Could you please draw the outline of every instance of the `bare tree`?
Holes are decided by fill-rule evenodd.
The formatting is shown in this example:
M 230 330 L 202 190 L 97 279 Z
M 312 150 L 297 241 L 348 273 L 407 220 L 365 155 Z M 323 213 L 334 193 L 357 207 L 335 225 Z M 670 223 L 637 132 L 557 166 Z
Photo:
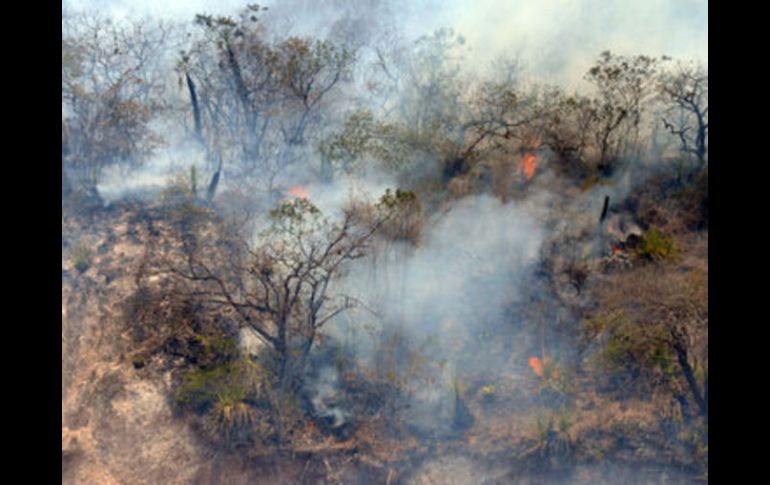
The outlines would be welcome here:
M 278 176 L 303 156 L 310 141 L 316 138 L 314 129 L 323 127 L 325 101 L 340 83 L 347 79 L 350 66 L 355 60 L 353 53 L 344 47 L 330 42 L 293 38 L 276 41 L 268 40 L 257 16 L 264 8 L 254 5 L 244 10 L 238 18 L 197 15 L 196 24 L 202 28 L 201 35 L 183 55 L 179 68 L 180 78 L 185 77 L 193 106 L 193 114 L 198 113 L 195 127 L 203 126 L 203 139 L 209 153 L 209 159 L 226 160 L 239 179 L 261 182 L 270 193 Z
M 149 122 L 168 107 L 164 101 L 165 86 L 162 61 L 165 50 L 170 45 L 174 31 L 171 26 L 164 24 L 131 23 L 121 24 L 93 15 L 63 16 L 62 33 L 62 92 L 63 168 L 73 173 L 76 182 L 93 190 L 103 168 L 113 164 L 138 164 L 157 144 L 160 138 L 149 128 Z
M 464 38 L 449 29 L 442 29 L 429 36 L 420 37 L 413 45 L 406 46 L 392 38 L 387 38 L 393 45 L 377 46 L 368 84 L 372 86 L 373 96 L 383 107 L 379 120 L 365 123 L 372 132 L 371 136 L 364 137 L 371 153 L 397 171 L 409 172 L 414 164 L 431 157 L 443 164 L 443 178 L 448 180 L 468 172 L 475 164 L 501 149 L 506 150 L 510 148 L 508 141 L 528 138 L 529 129 L 542 114 L 543 103 L 532 93 L 526 93 L 516 83 L 516 65 L 506 65 L 501 79 L 481 81 L 461 72 Z M 367 121 L 367 118 L 355 114 L 350 121 Z
M 662 120 L 665 128 L 679 139 L 682 152 L 693 155 L 697 158 L 700 167 L 706 166 L 707 160 L 708 112 L 708 73 L 704 65 L 687 65 L 679 64 L 675 70 L 664 74 L 661 78 L 659 89 L 667 108 L 665 116 Z
M 638 141 L 640 127 L 645 108 L 653 91 L 657 70 L 660 60 L 642 55 L 631 57 L 617 56 L 606 50 L 600 56 L 598 61 L 587 73 L 585 78 L 597 88 L 598 96 L 592 100 L 592 136 L 598 154 L 597 168 L 604 173 L 610 173 L 618 160 L 629 152 Z
M 347 71 L 354 58 L 353 53 L 344 48 L 325 41 L 312 42 L 297 38 L 290 38 L 277 47 L 280 56 L 279 77 L 282 86 L 290 96 L 290 105 L 296 114 L 282 129 L 286 142 L 292 146 L 305 143 L 305 134 L 309 124 L 317 115 L 320 104 L 329 91 L 347 76 Z
M 551 149 L 557 156 L 561 168 L 576 175 L 585 175 L 590 169 L 588 152 L 591 142 L 591 132 L 595 119 L 591 99 L 577 94 L 567 95 L 559 91 L 552 91 L 551 96 L 552 109 L 548 110 L 543 123 L 543 144 Z
M 397 214 L 400 207 L 412 200 L 411 193 L 387 191 L 377 204 L 343 211 L 341 220 L 335 223 L 324 218 L 318 208 L 303 198 L 284 203 L 271 213 L 271 226 L 260 235 L 258 245 L 244 238 L 234 241 L 209 241 L 204 245 L 194 237 L 181 237 L 183 260 L 172 265 L 170 271 L 185 280 L 196 283 L 191 295 L 214 310 L 230 312 L 239 325 L 252 328 L 274 352 L 277 358 L 279 382 L 284 386 L 303 368 L 306 357 L 315 343 L 318 332 L 326 323 L 355 304 L 352 298 L 335 293 L 334 283 L 345 271 L 348 263 L 365 255 L 372 239 L 380 227 Z
M 195 24 L 202 28 L 188 50 L 183 51 L 177 69 L 181 79 L 186 80 L 195 124 L 195 135 L 204 145 L 209 163 L 220 173 L 223 160 L 239 161 L 245 164 L 255 165 L 261 154 L 261 149 L 271 120 L 265 113 L 275 102 L 274 75 L 274 53 L 262 38 L 262 29 L 257 20 L 257 15 L 263 8 L 255 5 L 245 9 L 238 20 L 228 17 L 216 17 L 208 15 L 196 15 Z

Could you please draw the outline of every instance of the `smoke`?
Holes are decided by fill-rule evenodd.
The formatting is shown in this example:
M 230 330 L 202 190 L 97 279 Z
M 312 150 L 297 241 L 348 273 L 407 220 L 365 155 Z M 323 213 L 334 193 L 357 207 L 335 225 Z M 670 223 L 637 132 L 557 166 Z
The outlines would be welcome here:
M 560 0 L 507 2 L 503 0 L 485 0 L 475 1 L 457 0 L 450 3 L 436 21 L 450 25 L 465 36 L 473 53 L 475 69 L 501 56 L 519 55 L 530 74 L 540 79 L 579 86 L 580 79 L 598 53 L 607 50 L 627 55 L 642 53 L 687 58 L 707 59 L 708 53 L 708 0 L 657 0 L 646 2 L 629 2 L 621 0 Z
M 149 18 L 182 21 L 191 21 L 196 14 L 209 12 L 213 10 L 222 15 L 233 14 L 245 6 L 245 2 L 238 0 L 220 0 L 215 3 L 217 7 L 213 8 L 211 3 L 204 0 L 178 0 L 162 2 L 157 2 L 145 0 L 63 0 L 62 5 L 64 10 L 75 11 L 94 11 L 102 13 L 116 19 L 143 18 Z
M 465 67 L 470 71 L 480 71 L 499 58 L 518 58 L 533 78 L 582 88 L 581 77 L 600 51 L 608 50 L 627 55 L 642 53 L 705 61 L 708 57 L 708 0 L 655 0 L 644 2 L 629 2 L 622 0 L 526 0 L 514 2 L 503 0 L 392 0 L 342 1 L 276 0 L 260 3 L 269 7 L 264 17 L 265 23 L 274 34 L 309 35 L 321 38 L 344 34 L 348 39 L 363 43 L 380 35 L 389 28 L 397 26 L 407 39 L 415 39 L 443 27 L 450 27 L 465 37 L 470 53 Z M 147 0 L 114 0 L 99 2 L 92 0 L 66 0 L 62 5 L 72 10 L 94 9 L 119 18 L 147 16 L 188 22 L 198 13 L 234 15 L 246 2 L 231 0 L 219 1 L 214 9 L 209 2 L 174 0 L 160 3 Z
M 581 0 L 522 1 L 513 3 L 497 0 L 439 2 L 432 0 L 409 2 L 402 0 L 368 0 L 364 2 L 284 0 L 263 2 L 269 9 L 261 14 L 261 23 L 272 38 L 284 38 L 291 35 L 330 38 L 358 49 L 357 70 L 374 59 L 371 47 L 379 42 L 400 43 L 407 50 L 416 39 L 449 26 L 463 38 L 462 70 L 473 76 L 492 76 L 490 69 L 501 61 L 518 63 L 520 80 L 564 85 L 583 90 L 588 86 L 581 78 L 600 51 L 609 49 L 621 54 L 671 55 L 679 58 L 705 60 L 708 54 L 707 2 L 691 0 L 640 2 Z M 66 0 L 62 7 L 69 12 L 95 11 L 117 19 L 148 19 L 170 21 L 189 25 L 196 14 L 236 15 L 245 2 L 233 1 L 218 2 L 215 9 L 205 2 L 150 2 L 146 0 L 94 2 L 90 0 Z M 163 138 L 177 138 L 157 154 L 142 172 L 109 171 L 101 185 L 106 198 L 112 200 L 150 186 L 155 189 L 181 170 L 188 170 L 192 164 L 201 165 L 198 154 L 188 157 L 190 140 L 164 130 Z M 344 117 L 352 101 L 359 98 L 366 80 L 359 71 L 356 81 L 346 87 L 348 99 L 335 99 L 337 108 L 325 114 L 338 121 Z M 309 166 L 317 166 L 317 154 L 308 153 L 302 166 L 288 169 L 279 182 L 290 186 L 297 183 L 296 176 Z M 179 89 L 169 93 L 182 107 L 186 102 L 186 91 Z M 174 79 L 172 59 L 167 62 L 168 82 Z M 204 184 L 211 177 L 212 169 L 200 171 Z M 376 110 L 380 100 L 369 98 L 369 107 Z M 222 186 L 227 186 L 227 168 Z
M 329 426 L 333 429 L 339 428 L 348 422 L 350 418 L 350 413 L 342 407 L 341 401 L 339 401 L 341 394 L 339 390 L 340 385 L 338 371 L 333 367 L 328 366 L 320 369 L 316 378 L 308 388 L 312 405 L 314 410 L 319 417 L 325 418 L 330 421 Z
M 482 328 L 485 323 L 499 321 L 500 306 L 516 295 L 516 288 L 523 272 L 536 258 L 542 234 L 534 219 L 524 210 L 512 204 L 505 205 L 487 195 L 460 200 L 455 207 L 431 222 L 423 243 L 407 255 L 405 259 L 378 269 L 387 288 L 382 306 L 385 310 L 401 308 L 403 320 L 410 322 L 411 330 L 423 338 L 439 334 L 439 328 L 454 319 L 464 323 L 449 330 L 442 338 L 467 338 Z M 398 315 L 394 312 L 385 319 L 396 322 Z M 402 281 L 393 281 L 392 276 L 402 273 Z
M 162 149 L 156 152 L 143 164 L 139 167 L 125 167 L 118 165 L 109 166 L 104 171 L 97 186 L 100 195 L 107 204 L 126 198 L 145 198 L 149 200 L 158 197 L 171 181 L 178 177 L 185 177 L 185 188 L 189 186 L 189 178 L 192 166 L 197 168 L 199 174 L 206 163 L 205 154 L 194 145 L 184 144 L 168 149 Z M 202 194 L 208 179 L 198 180 L 198 191 Z
M 199 194 L 203 192 L 211 174 L 210 164 L 205 152 L 199 144 L 193 142 L 190 136 L 172 124 L 155 119 L 151 129 L 164 141 L 146 160 L 142 160 L 140 164 L 126 166 L 120 165 L 111 165 L 106 167 L 100 176 L 97 188 L 102 199 L 108 204 L 126 198 L 143 198 L 150 200 L 157 197 L 176 179 L 184 179 L 185 186 L 189 188 L 191 171 L 194 166 L 199 178 L 197 182 Z
M 526 355 L 511 349 L 526 314 L 511 312 L 542 289 L 530 286 L 547 244 L 567 239 L 578 241 L 573 251 L 595 257 L 602 241 L 599 219 L 604 198 L 610 196 L 610 206 L 624 199 L 641 179 L 638 169 L 620 169 L 607 183 L 569 194 L 555 193 L 555 175 L 546 164 L 540 166 L 522 199 L 505 202 L 488 195 L 471 195 L 426 212 L 418 244 L 379 240 L 371 256 L 357 262 L 330 293 L 349 295 L 364 304 L 333 319 L 322 330 L 355 354 L 358 364 L 380 375 L 391 375 L 403 390 L 409 405 L 403 417 L 410 426 L 424 433 L 446 435 L 462 421 L 464 386 L 469 382 L 527 371 Z M 363 2 L 290 0 L 270 2 L 261 20 L 269 35 L 279 38 L 294 35 L 333 39 L 365 49 L 397 30 L 399 42 L 411 49 L 414 39 L 448 26 L 463 36 L 463 70 L 482 75 L 494 60 L 518 59 L 529 79 L 580 88 L 582 75 L 601 51 L 609 49 L 620 54 L 649 54 L 701 59 L 707 57 L 707 3 L 683 0 L 630 3 L 613 0 L 436 1 L 368 0 Z M 295 187 L 332 220 L 353 199 L 375 200 L 388 188 L 403 186 L 404 171 L 413 178 L 438 180 L 442 168 L 436 159 L 418 160 L 412 170 L 386 173 L 371 163 L 366 171 L 336 175 L 332 181 L 319 181 L 321 158 L 316 145 L 296 149 L 298 161 L 269 180 L 271 193 L 259 201 L 267 206 L 277 197 L 290 198 L 289 187 Z M 144 194 L 157 195 L 173 178 L 197 168 L 199 193 L 203 193 L 213 171 L 206 154 L 179 125 L 159 129 L 166 142 L 138 169 L 108 168 L 97 190 L 107 202 Z M 94 8 L 117 18 L 149 17 L 189 21 L 199 12 L 234 16 L 245 3 L 236 1 L 219 2 L 215 11 L 205 2 L 93 1 L 71 0 L 63 4 L 71 10 Z M 346 405 L 338 368 L 322 365 L 307 378 L 306 389 L 315 413 L 336 428 L 350 422 L 354 412 Z M 348 115 L 363 82 L 358 78 L 330 108 L 319 131 L 326 134 Z M 219 193 L 236 186 L 255 198 L 258 190 L 225 166 Z M 241 335 L 245 351 L 256 353 L 253 336 Z M 176 93 L 183 105 L 187 110 L 184 90 Z M 372 52 L 362 52 L 359 59 L 371 59 Z M 367 104 L 379 116 L 375 102 Z M 540 294 L 546 302 L 553 296 Z M 427 103 L 442 103 L 428 97 Z
M 507 359 L 489 355 L 489 336 L 509 333 L 516 323 L 508 320 L 506 310 L 524 296 L 522 285 L 530 276 L 537 260 L 544 233 L 531 208 L 512 203 L 506 204 L 486 195 L 461 200 L 447 212 L 437 214 L 429 222 L 418 247 L 396 244 L 368 262 L 368 269 L 361 264 L 343 281 L 341 290 L 368 304 L 368 309 L 339 319 L 327 330 L 355 350 L 360 361 L 383 372 L 394 372 L 404 384 L 411 399 L 407 421 L 425 431 L 450 431 L 456 411 L 455 397 L 457 383 L 478 373 L 501 367 Z M 391 346 L 388 350 L 381 348 L 383 342 Z

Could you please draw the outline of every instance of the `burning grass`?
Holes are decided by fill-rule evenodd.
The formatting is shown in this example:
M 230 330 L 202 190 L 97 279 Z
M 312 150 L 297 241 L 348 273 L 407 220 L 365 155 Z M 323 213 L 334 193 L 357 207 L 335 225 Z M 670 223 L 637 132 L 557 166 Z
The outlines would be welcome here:
M 535 154 L 531 153 L 527 153 L 522 157 L 517 165 L 517 171 L 525 177 L 528 181 L 533 178 L 538 167 L 540 162 Z

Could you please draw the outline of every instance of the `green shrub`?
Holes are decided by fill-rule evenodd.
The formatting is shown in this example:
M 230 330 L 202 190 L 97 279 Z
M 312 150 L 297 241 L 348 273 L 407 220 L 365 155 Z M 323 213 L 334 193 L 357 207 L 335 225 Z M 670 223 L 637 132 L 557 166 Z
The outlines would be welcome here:
M 190 202 L 185 201 L 179 204 L 176 208 L 176 215 L 182 220 L 188 221 L 192 221 L 200 218 L 208 213 L 207 209 Z
M 678 250 L 675 243 L 672 238 L 666 235 L 656 228 L 654 226 L 642 236 L 640 245 L 637 250 L 637 256 L 642 259 L 655 261 L 672 260 L 678 258 Z
M 189 174 L 183 172 L 179 173 L 170 180 L 163 189 L 160 194 L 161 198 L 164 202 L 183 202 L 192 200 L 197 197 L 198 185 L 198 175 L 197 168 L 193 165 L 190 169 Z
M 567 367 L 559 362 L 549 358 L 545 358 L 542 362 L 542 370 L 543 388 L 553 391 L 562 396 L 566 396 L 572 393 L 573 389 L 570 373 Z
M 556 416 L 556 426 L 559 432 L 563 433 L 567 433 L 570 429 L 574 423 L 574 417 L 572 412 L 566 407 L 562 407 L 559 411 Z
M 217 403 L 235 403 L 247 401 L 255 402 L 263 397 L 263 392 L 270 378 L 269 373 L 257 363 L 246 359 L 237 359 L 209 369 L 195 369 L 184 374 L 181 383 L 175 393 L 175 399 L 178 404 L 200 412 L 206 411 Z
M 535 423 L 534 446 L 530 451 L 536 453 L 542 457 L 550 459 L 551 465 L 568 462 L 574 453 L 574 441 L 569 432 L 575 421 L 575 412 L 564 405 L 557 411 L 549 411 L 545 413 L 538 413 Z
M 595 366 L 614 372 L 625 372 L 635 376 L 645 375 L 650 376 L 656 373 L 667 382 L 673 381 L 676 377 L 677 370 L 675 357 L 669 343 L 669 335 L 665 324 L 651 323 L 642 324 L 627 318 L 622 314 L 611 317 L 597 318 L 584 322 L 583 327 L 586 334 L 595 335 L 601 334 L 605 336 L 603 344 L 593 357 L 591 363 Z
M 214 404 L 206 417 L 209 425 L 210 430 L 223 439 L 225 444 L 231 447 L 239 444 L 239 442 L 248 442 L 248 438 L 251 433 L 251 429 L 257 418 L 257 414 L 253 408 L 247 403 L 241 400 L 236 400 L 231 397 L 220 396 Z
M 192 183 L 186 174 L 179 174 L 167 183 L 166 187 L 161 192 L 161 198 L 166 202 L 189 198 L 191 195 L 191 187 Z
M 196 334 L 192 338 L 196 348 L 195 356 L 200 367 L 207 367 L 215 363 L 228 362 L 233 360 L 237 355 L 237 344 L 235 339 L 221 334 L 206 335 Z
M 85 272 L 92 264 L 93 253 L 90 248 L 83 244 L 79 244 L 73 248 L 72 253 L 73 263 L 76 270 L 81 273 Z
M 132 363 L 135 369 L 140 369 L 146 366 L 146 360 L 144 356 L 141 354 L 136 354 L 132 359 Z

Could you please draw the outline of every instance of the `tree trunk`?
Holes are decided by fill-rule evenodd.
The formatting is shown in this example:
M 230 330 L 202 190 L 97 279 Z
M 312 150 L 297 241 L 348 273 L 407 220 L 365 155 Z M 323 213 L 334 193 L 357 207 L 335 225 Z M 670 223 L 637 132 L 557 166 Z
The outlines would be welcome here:
M 698 133 L 696 139 L 696 155 L 698 159 L 701 168 L 705 165 L 706 143 L 706 130 L 707 128 L 704 122 L 702 114 L 698 111 L 696 111 L 697 118 L 698 122 Z
M 687 382 L 694 399 L 699 408 L 701 415 L 707 418 L 708 414 L 708 404 L 704 394 L 702 394 L 700 390 L 692 368 L 688 360 L 688 354 L 687 350 L 681 342 L 675 342 L 674 347 L 680 367 L 681 367 Z
M 193 112 L 195 128 L 195 136 L 197 140 L 201 143 L 203 142 L 202 135 L 201 115 L 195 86 L 191 78 L 188 73 L 185 73 L 188 88 L 190 95 Z

